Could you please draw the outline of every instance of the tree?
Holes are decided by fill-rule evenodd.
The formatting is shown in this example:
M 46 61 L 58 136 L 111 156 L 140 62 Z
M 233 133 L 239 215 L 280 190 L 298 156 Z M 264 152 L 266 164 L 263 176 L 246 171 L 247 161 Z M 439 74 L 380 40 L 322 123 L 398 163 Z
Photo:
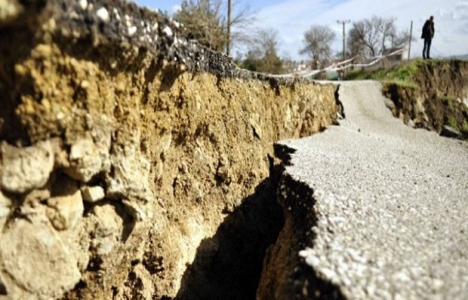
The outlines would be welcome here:
M 347 47 L 349 54 L 349 56 L 354 57 L 360 58 L 364 58 L 365 56 L 365 47 L 363 42 L 361 41 L 365 38 L 363 34 L 364 30 L 360 28 L 363 26 L 362 23 L 354 23 L 352 28 L 349 30 L 348 34 Z
M 331 44 L 337 35 L 332 31 L 329 27 L 321 25 L 312 25 L 309 30 L 304 33 L 304 38 L 303 40 L 304 46 L 299 53 L 303 55 L 306 54 L 310 56 L 313 63 L 312 67 L 315 69 L 318 67 L 319 63 L 323 63 L 325 61 L 330 57 L 331 51 Z
M 214 50 L 219 51 L 228 50 L 230 43 L 243 43 L 249 38 L 245 32 L 247 27 L 254 21 L 253 15 L 250 11 L 248 6 L 240 7 L 237 2 L 233 1 L 231 9 L 234 13 L 230 18 L 225 17 L 228 10 L 224 5 L 222 0 L 184 0 L 181 5 L 181 9 L 174 14 L 173 18 L 184 25 L 191 37 L 198 40 L 202 44 Z
M 244 68 L 254 71 L 275 74 L 283 73 L 283 63 L 277 53 L 278 43 L 278 32 L 270 27 L 266 29 L 257 29 L 250 45 L 249 50 L 243 63 Z
M 199 43 L 217 51 L 221 51 L 224 47 L 226 43 L 226 29 L 224 25 L 225 21 L 221 11 L 221 1 L 199 0 L 195 1 L 191 0 L 187 1 L 184 0 L 181 5 L 181 9 L 175 13 L 174 18 L 177 21 L 183 24 L 192 38 L 198 40 Z
M 365 19 L 353 23 L 353 25 L 348 34 L 348 48 L 352 56 L 362 57 L 363 59 L 380 55 L 385 54 L 388 49 L 391 49 L 404 46 L 408 40 L 408 33 L 403 32 L 397 33 L 396 25 L 395 24 L 396 18 L 383 18 L 374 16 L 370 19 Z

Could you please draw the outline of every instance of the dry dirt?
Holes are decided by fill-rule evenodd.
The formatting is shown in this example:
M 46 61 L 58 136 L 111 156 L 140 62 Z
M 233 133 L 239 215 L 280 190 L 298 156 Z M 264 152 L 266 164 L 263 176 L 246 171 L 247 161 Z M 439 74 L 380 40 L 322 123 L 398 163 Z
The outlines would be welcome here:
M 283 224 L 281 210 L 276 204 L 276 177 L 273 143 L 281 139 L 306 136 L 319 131 L 335 120 L 335 86 L 298 82 L 283 84 L 273 81 L 225 77 L 204 72 L 183 72 L 177 64 L 168 63 L 163 54 L 156 55 L 144 48 L 64 34 L 50 15 L 44 14 L 22 24 L 10 23 L 0 26 L 0 164 L 0 299 L 137 299 L 204 298 L 242 299 L 254 297 L 259 279 L 265 250 L 275 239 Z

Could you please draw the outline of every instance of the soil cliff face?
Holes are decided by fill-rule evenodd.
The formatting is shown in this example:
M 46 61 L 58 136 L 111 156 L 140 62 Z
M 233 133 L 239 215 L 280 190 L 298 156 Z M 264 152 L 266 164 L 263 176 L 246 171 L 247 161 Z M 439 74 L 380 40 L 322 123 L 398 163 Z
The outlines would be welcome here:
M 229 298 L 254 297 L 258 282 L 265 249 L 274 241 L 282 225 L 281 209 L 275 205 L 276 182 L 273 143 L 280 139 L 305 136 L 318 131 L 334 121 L 336 108 L 333 86 L 309 83 L 298 80 L 280 80 L 236 70 L 226 57 L 209 51 L 184 38 L 178 25 L 147 10 L 121 1 L 29 1 L 4 0 L 0 2 L 0 299 L 48 299 L 52 298 L 85 299 L 151 299 L 220 297 Z
M 445 130 L 443 126 L 449 126 L 453 129 L 458 132 L 459 137 L 468 138 L 468 62 L 456 60 L 450 61 L 428 61 L 418 64 L 418 68 L 409 80 L 414 81 L 414 86 L 403 86 L 395 84 L 388 84 L 384 86 L 384 94 L 395 102 L 393 112 L 396 117 L 402 118 L 404 122 L 418 128 L 426 128 L 441 133 Z

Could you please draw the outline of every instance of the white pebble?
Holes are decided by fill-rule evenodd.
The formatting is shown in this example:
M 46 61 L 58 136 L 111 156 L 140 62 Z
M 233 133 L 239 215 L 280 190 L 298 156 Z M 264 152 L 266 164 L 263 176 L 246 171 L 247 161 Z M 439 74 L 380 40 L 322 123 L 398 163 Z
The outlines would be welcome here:
M 311 256 L 306 257 L 306 263 L 310 266 L 314 268 L 317 268 L 320 264 L 320 259 L 315 256 L 311 255 Z
M 137 27 L 136 26 L 132 26 L 128 28 L 128 32 L 129 36 L 131 36 L 135 34 L 137 30 Z
M 97 10 L 96 14 L 98 17 L 100 19 L 105 22 L 108 22 L 109 20 L 109 14 L 106 8 L 102 7 L 98 10 Z
M 90 187 L 88 186 L 84 186 L 81 190 L 82 196 L 85 201 L 91 202 L 95 202 L 104 199 L 105 195 L 105 192 L 103 188 L 99 186 Z
M 299 251 L 299 256 L 303 258 L 305 258 L 310 255 L 313 255 L 314 253 L 314 252 L 311 248 L 307 247 L 306 249 Z
M 127 27 L 130 27 L 132 25 L 131 20 L 131 18 L 127 15 L 125 15 L 125 23 Z
M 87 1 L 88 0 L 79 0 L 79 3 L 80 7 L 84 10 L 86 9 L 88 4 Z
M 118 11 L 115 7 L 113 10 L 113 14 L 114 13 L 116 19 L 118 20 L 116 21 L 120 21 L 121 19 Z
M 166 26 L 163 31 L 167 36 L 171 37 L 173 35 L 172 31 L 170 27 Z

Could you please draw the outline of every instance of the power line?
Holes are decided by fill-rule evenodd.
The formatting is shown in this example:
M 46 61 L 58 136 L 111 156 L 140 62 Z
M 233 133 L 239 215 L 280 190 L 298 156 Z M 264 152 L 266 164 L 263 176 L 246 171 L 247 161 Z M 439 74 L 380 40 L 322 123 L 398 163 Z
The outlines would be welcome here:
M 345 24 L 352 22 L 350 21 L 352 20 L 337 20 L 337 22 L 338 24 L 342 24 L 343 32 L 343 60 L 347 59 L 346 58 L 346 35 Z

